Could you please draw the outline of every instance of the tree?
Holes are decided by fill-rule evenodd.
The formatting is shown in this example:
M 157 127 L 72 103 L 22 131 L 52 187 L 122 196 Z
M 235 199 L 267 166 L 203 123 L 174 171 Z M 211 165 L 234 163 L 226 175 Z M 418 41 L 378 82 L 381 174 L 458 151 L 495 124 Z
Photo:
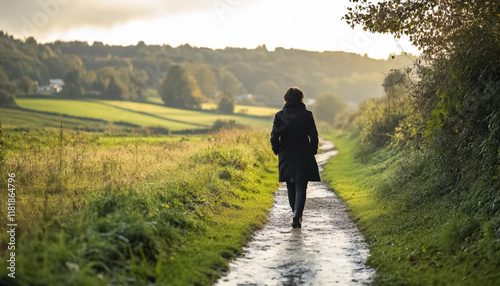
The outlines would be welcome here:
M 355 7 L 348 7 L 349 12 L 343 17 L 351 27 L 362 25 L 365 31 L 393 34 L 397 39 L 404 35 L 408 36 L 414 45 L 423 49 L 426 55 L 435 57 L 440 54 L 449 53 L 456 45 L 453 40 L 454 35 L 459 31 L 480 23 L 483 28 L 491 27 L 498 24 L 498 17 L 500 9 L 500 2 L 488 0 L 482 1 L 456 0 L 429 0 L 425 1 L 417 0 L 391 0 L 383 1 L 373 4 L 366 0 L 348 0 L 355 3 Z
M 269 105 L 275 106 L 277 107 L 283 104 L 283 99 L 282 94 L 284 93 L 280 91 L 278 84 L 272 80 L 267 80 L 258 84 L 254 89 L 254 93 L 256 98 L 260 101 L 265 102 Z
M 221 113 L 226 113 L 230 114 L 234 113 L 235 103 L 235 99 L 233 95 L 228 92 L 223 92 L 220 96 L 220 98 L 218 106 L 218 111 L 223 112 Z
M 124 100 L 128 98 L 127 90 L 126 86 L 114 75 L 112 75 L 109 80 L 109 83 L 106 90 L 106 95 L 111 99 L 120 100 Z
M 14 84 L 11 84 L 8 76 L 1 68 L 0 71 L 0 106 L 16 106 L 14 94 L 16 89 Z
M 202 93 L 206 98 L 214 99 L 216 92 L 218 88 L 218 84 L 217 79 L 215 74 L 209 66 L 204 64 L 205 65 L 199 65 L 193 74 L 196 79 Z
M 64 82 L 63 93 L 69 96 L 77 98 L 78 97 L 82 97 L 85 92 L 84 86 L 86 82 L 86 79 L 85 70 L 82 68 L 78 69 L 76 69 L 71 71 L 67 73 L 63 80 L 64 80 Z
M 386 94 L 388 102 L 388 111 L 393 114 L 397 112 L 396 105 L 402 97 L 403 98 L 407 93 L 407 86 L 408 82 L 406 74 L 403 73 L 399 70 L 392 70 L 385 78 L 383 84 L 384 90 Z
M 37 88 L 36 83 L 26 76 L 23 76 L 19 83 L 19 88 L 24 94 L 28 95 L 35 94 L 37 90 Z
M 280 90 L 278 84 L 272 80 L 267 80 L 260 83 L 255 87 L 254 92 L 257 95 L 261 95 L 269 99 L 274 98 L 279 98 L 280 101 L 282 99 L 278 96 L 281 95 Z
M 222 92 L 228 92 L 234 95 L 234 94 L 238 94 L 240 89 L 242 86 L 241 82 L 236 78 L 232 72 L 225 70 L 221 70 L 219 73 L 219 90 Z
M 197 109 L 201 108 L 202 95 L 195 78 L 179 65 L 175 65 L 170 68 L 168 73 L 161 81 L 158 87 L 158 93 L 160 94 L 165 105 L 180 108 L 193 108 Z
M 48 68 L 49 72 L 49 76 L 52 78 L 62 78 L 70 71 L 83 68 L 83 64 L 81 58 L 75 55 L 58 55 L 60 56 L 49 57 L 45 62 Z
M 3 90 L 7 92 L 7 93 L 14 94 L 16 90 L 16 86 L 10 82 L 9 77 L 1 68 L 0 71 L 0 90 Z
M 335 117 L 339 114 L 345 109 L 345 105 L 341 99 L 335 96 L 329 94 L 325 94 L 318 97 L 315 101 L 312 107 L 316 118 L 320 120 L 324 121 L 330 124 L 333 124 Z
M 16 104 L 14 95 L 10 93 L 5 90 L 0 90 L 0 107 L 10 107 L 18 105 Z

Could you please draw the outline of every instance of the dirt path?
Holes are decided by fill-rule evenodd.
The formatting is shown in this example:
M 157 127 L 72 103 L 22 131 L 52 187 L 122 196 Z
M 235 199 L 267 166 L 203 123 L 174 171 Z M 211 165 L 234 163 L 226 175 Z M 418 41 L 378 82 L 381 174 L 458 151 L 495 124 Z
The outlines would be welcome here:
M 226 273 L 217 281 L 216 286 L 237 285 L 259 286 L 264 285 L 364 285 L 369 283 L 375 274 L 374 270 L 366 267 L 364 263 L 368 255 L 368 249 L 354 223 L 350 221 L 344 207 L 333 192 L 327 190 L 327 186 L 322 182 L 309 182 L 302 228 L 296 229 L 291 228 L 292 214 L 289 206 L 286 188 L 284 184 L 276 191 L 274 205 L 270 212 L 269 221 L 264 228 L 256 232 L 252 240 L 244 250 L 243 255 L 235 260 L 230 265 L 230 271 Z M 321 140 L 322 153 L 316 156 L 321 172 L 326 161 L 337 154 L 332 143 L 327 141 Z

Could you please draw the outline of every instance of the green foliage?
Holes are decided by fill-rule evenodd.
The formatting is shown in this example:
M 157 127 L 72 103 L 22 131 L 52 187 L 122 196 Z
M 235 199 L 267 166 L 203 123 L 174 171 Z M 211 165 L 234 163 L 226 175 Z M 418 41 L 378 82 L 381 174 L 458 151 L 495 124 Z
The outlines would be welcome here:
M 386 93 L 386 97 L 379 99 L 372 99 L 368 100 L 361 105 L 359 112 L 354 124 L 356 125 L 360 133 L 360 155 L 365 157 L 377 149 L 391 142 L 397 145 L 402 141 L 406 140 L 408 133 L 414 132 L 410 129 L 411 125 L 407 119 L 415 111 L 411 108 L 413 103 L 412 98 L 407 97 L 407 81 L 406 76 L 399 71 L 392 71 L 384 81 L 384 88 Z
M 233 95 L 231 93 L 227 92 L 222 92 L 224 93 L 221 93 L 218 105 L 217 110 L 222 113 L 232 114 L 234 113 L 235 103 L 235 99 Z
M 65 75 L 63 79 L 65 84 L 63 89 L 63 93 L 70 97 L 77 98 L 81 98 L 85 92 L 85 88 L 87 84 L 86 79 L 86 71 L 83 69 L 77 69 L 70 71 Z
M 376 150 L 367 162 L 361 164 L 355 155 L 357 138 L 345 133 L 337 133 L 327 139 L 334 141 L 340 153 L 326 164 L 323 175 L 328 184 L 346 204 L 352 217 L 370 244 L 370 253 L 368 264 L 378 270 L 373 285 L 494 285 L 500 278 L 500 256 L 498 206 L 498 193 L 487 179 L 475 186 L 481 195 L 462 199 L 462 204 L 457 207 L 453 198 L 445 189 L 443 174 L 431 171 L 430 158 L 419 152 L 403 152 L 395 153 L 387 147 Z M 435 193 L 436 188 L 441 188 L 443 192 Z M 482 210 L 476 209 L 475 205 L 482 205 Z
M 23 76 L 23 77 L 19 83 L 19 87 L 18 89 L 24 93 L 24 94 L 29 95 L 35 94 L 37 92 L 37 88 L 36 83 L 26 76 Z
M 201 103 L 202 95 L 195 78 L 179 65 L 175 65 L 170 68 L 168 73 L 161 81 L 158 88 L 158 93 L 160 94 L 165 105 L 178 108 L 199 109 L 201 108 Z
M 282 90 L 280 90 L 279 86 L 275 81 L 271 80 L 265 80 L 257 85 L 254 89 L 254 97 L 259 98 L 257 99 L 267 98 L 267 99 L 270 103 L 274 103 L 277 105 L 282 105 L 283 101 L 283 99 L 282 94 L 283 94 Z
M 228 119 L 230 120 L 220 119 L 216 119 L 212 126 L 213 131 L 214 130 L 229 129 L 247 129 L 248 127 L 248 125 L 239 124 L 234 120 Z
M 224 69 L 219 71 L 219 90 L 222 92 L 226 92 L 230 93 L 234 95 L 239 93 L 242 86 L 242 85 L 239 80 L 235 77 L 233 73 Z
M 15 99 L 14 95 L 5 91 L 6 90 L 0 90 L 0 107 L 12 107 L 17 105 Z
M 349 12 L 342 18 L 352 27 L 362 25 L 364 29 L 374 32 L 393 34 L 397 39 L 406 34 L 414 45 L 423 48 L 428 58 L 435 58 L 440 55 L 445 55 L 455 48 L 453 36 L 456 32 L 478 24 L 488 28 L 499 24 L 500 3 L 496 1 L 439 0 L 422 1 L 416 0 L 403 1 L 399 0 L 390 0 L 373 3 L 367 0 L 349 0 L 355 5 L 348 8 Z
M 16 86 L 10 82 L 9 76 L 1 69 L 0 70 L 0 90 L 2 90 L 10 94 L 14 94 L 16 90 Z
M 336 52 L 313 52 L 290 49 L 278 48 L 273 51 L 261 48 L 252 49 L 234 48 L 214 50 L 183 45 L 178 47 L 151 45 L 121 46 L 111 46 L 96 42 L 90 45 L 80 41 L 65 42 L 59 41 L 45 44 L 37 43 L 35 39 L 19 40 L 3 32 L 0 36 L 0 65 L 8 74 L 11 79 L 20 79 L 25 75 L 43 85 L 47 85 L 50 79 L 63 79 L 69 71 L 83 69 L 87 71 L 82 93 L 79 87 L 71 87 L 71 94 L 61 96 L 71 96 L 75 93 L 94 98 L 111 98 L 106 91 L 110 80 L 107 75 L 104 79 L 99 76 L 101 69 L 115 69 L 115 79 L 124 85 L 126 100 L 146 101 L 145 89 L 157 89 L 162 77 L 173 65 L 181 65 L 195 77 L 203 97 L 214 103 L 217 92 L 228 91 L 237 96 L 247 93 L 256 95 L 263 94 L 255 98 L 244 98 L 240 104 L 281 107 L 282 103 L 280 95 L 291 85 L 302 87 L 308 98 L 314 98 L 321 94 L 330 93 L 336 94 L 347 103 L 356 104 L 367 98 L 381 96 L 383 92 L 379 82 L 383 79 L 381 72 L 410 64 L 407 57 L 397 57 L 386 60 L 377 60 L 350 53 Z
M 215 99 L 216 93 L 218 90 L 218 81 L 215 73 L 209 65 L 203 64 L 183 63 L 182 66 L 186 68 L 186 70 L 194 76 L 201 91 L 203 97 L 211 100 Z
M 333 95 L 329 94 L 324 94 L 315 99 L 314 105 L 313 103 L 312 108 L 316 119 L 324 121 L 330 124 L 334 124 L 339 115 L 344 111 L 345 107 L 345 103 L 339 98 Z
M 47 193 L 33 191 L 34 184 L 23 189 L 27 202 L 18 208 L 23 224 L 16 241 L 16 271 L 23 274 L 15 277 L 18 284 L 76 285 L 147 284 L 170 285 L 211 285 L 228 266 L 229 260 L 240 252 L 254 231 L 265 223 L 267 213 L 273 202 L 272 194 L 278 186 L 276 172 L 266 171 L 270 167 L 276 168 L 276 158 L 266 146 L 264 133 L 252 131 L 226 130 L 198 140 L 172 140 L 167 138 L 135 137 L 110 141 L 94 137 L 94 142 L 83 142 L 87 156 L 80 155 L 79 144 L 63 135 L 63 178 L 76 172 L 78 180 L 64 180 L 64 192 L 49 194 L 59 197 L 57 207 L 49 201 L 45 206 L 37 204 L 36 223 L 32 222 L 27 229 L 28 204 L 48 197 Z M 46 163 L 40 150 L 31 150 L 28 145 L 13 158 L 8 158 L 8 164 L 23 163 L 16 168 L 20 178 L 34 182 L 45 182 L 52 173 L 49 167 L 41 168 L 33 166 Z M 0 284 L 8 283 L 7 269 L 1 269 Z M 47 138 L 36 138 L 43 149 L 49 148 Z M 54 154 L 53 161 L 57 163 L 60 155 Z M 138 150 L 139 161 L 133 158 Z M 29 172 L 32 167 L 38 171 Z M 91 138 L 79 138 L 84 141 Z
M 10 83 L 10 81 L 8 76 L 1 68 L 0 70 L 0 106 L 5 107 L 16 106 L 16 103 L 14 93 L 16 89 L 15 85 Z
M 127 92 L 126 88 L 116 77 L 112 76 L 111 76 L 107 87 L 106 89 L 106 93 L 109 97 L 111 99 L 123 99 L 127 98 Z

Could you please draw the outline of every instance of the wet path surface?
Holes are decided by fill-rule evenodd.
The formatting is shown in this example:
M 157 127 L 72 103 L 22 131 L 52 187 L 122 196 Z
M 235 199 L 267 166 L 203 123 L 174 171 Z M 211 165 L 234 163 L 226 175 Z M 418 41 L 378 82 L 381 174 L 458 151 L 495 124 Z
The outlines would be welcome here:
M 368 255 L 368 249 L 354 223 L 349 219 L 345 208 L 333 192 L 327 190 L 327 186 L 322 182 L 308 182 L 307 196 L 303 219 L 302 228 L 296 229 L 291 228 L 292 218 L 292 212 L 288 202 L 286 185 L 282 185 L 276 192 L 274 204 L 269 216 L 269 222 L 262 229 L 255 233 L 250 243 L 244 248 L 242 256 L 233 261 L 230 265 L 230 271 L 222 276 L 215 286 L 239 285 L 364 285 L 369 283 L 375 274 L 374 270 L 367 268 L 364 264 Z M 332 143 L 327 141 L 321 141 L 322 153 L 316 156 L 321 172 L 326 161 L 337 154 Z

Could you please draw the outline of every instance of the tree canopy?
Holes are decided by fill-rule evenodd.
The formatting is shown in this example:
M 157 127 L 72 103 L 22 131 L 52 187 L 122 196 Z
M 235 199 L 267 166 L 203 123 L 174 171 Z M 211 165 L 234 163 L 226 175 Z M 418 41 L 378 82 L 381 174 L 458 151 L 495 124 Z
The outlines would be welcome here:
M 201 92 L 193 75 L 189 74 L 181 65 L 174 65 L 169 70 L 169 71 L 159 84 L 158 91 L 165 105 L 173 107 L 184 108 L 201 108 L 201 103 L 202 97 Z
M 221 93 L 218 105 L 218 108 L 217 108 L 219 112 L 224 113 L 230 114 L 234 113 L 235 103 L 235 99 L 233 95 L 228 92 L 224 92 L 222 93 Z
M 392 33 L 397 39 L 404 35 L 409 36 L 410 41 L 416 46 L 423 49 L 427 56 L 434 57 L 444 52 L 448 53 L 457 43 L 452 40 L 458 31 L 477 25 L 484 29 L 488 29 L 499 24 L 500 2 L 495 0 L 485 0 L 481 1 L 465 0 L 394 0 L 382 1 L 375 4 L 368 0 L 348 0 L 355 5 L 347 8 L 349 12 L 343 18 L 353 27 L 361 24 L 365 30 L 382 33 Z

